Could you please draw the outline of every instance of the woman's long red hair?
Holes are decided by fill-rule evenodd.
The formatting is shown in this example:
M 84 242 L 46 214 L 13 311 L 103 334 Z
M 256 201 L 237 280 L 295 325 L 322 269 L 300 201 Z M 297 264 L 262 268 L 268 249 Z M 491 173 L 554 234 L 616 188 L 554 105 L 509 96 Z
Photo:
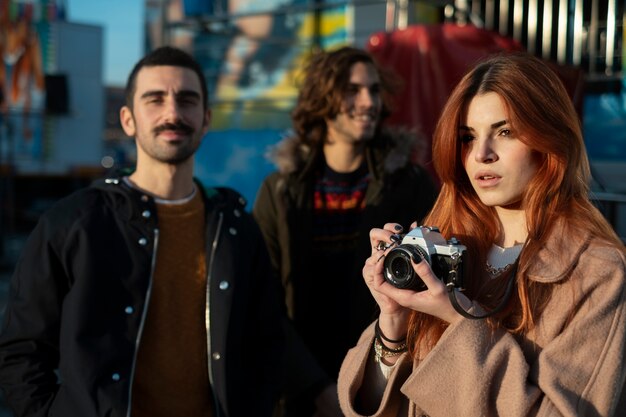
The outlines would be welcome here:
M 474 191 L 463 167 L 459 134 L 459 125 L 469 103 L 475 96 L 491 92 L 498 94 L 506 105 L 510 123 L 523 142 L 540 156 L 540 167 L 522 197 L 522 204 L 526 209 L 528 240 L 519 260 L 516 297 L 505 317 L 501 316 L 491 321 L 492 325 L 504 324 L 511 332 L 524 333 L 530 330 L 549 296 L 551 287 L 528 280 L 526 271 L 545 241 L 557 219 L 564 219 L 620 247 L 621 242 L 612 228 L 589 199 L 590 170 L 578 116 L 564 86 L 554 72 L 540 60 L 527 54 L 514 53 L 494 56 L 480 63 L 464 76 L 451 94 L 442 112 L 433 137 L 433 163 L 442 184 L 440 195 L 424 224 L 438 227 L 446 238 L 455 236 L 468 247 L 468 261 L 465 267 L 467 294 L 488 307 L 494 307 L 482 296 L 486 286 L 491 286 L 491 291 L 501 291 L 505 281 L 500 286 L 486 282 L 484 267 L 488 251 L 501 232 L 495 210 L 483 204 Z M 422 347 L 430 348 L 435 344 L 447 326 L 436 318 L 413 311 L 409 327 L 409 344 L 414 354 Z

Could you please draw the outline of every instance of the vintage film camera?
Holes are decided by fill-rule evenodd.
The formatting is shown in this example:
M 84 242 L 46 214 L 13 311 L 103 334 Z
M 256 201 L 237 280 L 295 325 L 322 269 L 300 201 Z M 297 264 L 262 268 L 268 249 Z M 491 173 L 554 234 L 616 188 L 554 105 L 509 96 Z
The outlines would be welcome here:
M 454 237 L 447 241 L 440 233 L 438 228 L 434 227 L 420 226 L 412 230 L 404 236 L 400 244 L 388 252 L 384 261 L 384 276 L 387 281 L 396 287 L 402 289 L 411 289 L 417 291 L 422 291 L 427 289 L 426 285 L 414 271 L 411 262 L 412 255 L 427 261 L 430 265 L 435 275 L 447 285 L 463 290 L 463 275 L 462 270 L 463 258 L 467 248 Z

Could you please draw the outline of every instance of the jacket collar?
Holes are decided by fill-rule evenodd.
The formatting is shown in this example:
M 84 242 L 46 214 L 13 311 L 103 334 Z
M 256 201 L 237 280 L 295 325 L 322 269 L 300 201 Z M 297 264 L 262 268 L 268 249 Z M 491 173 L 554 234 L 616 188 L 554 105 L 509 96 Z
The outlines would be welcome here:
M 397 128 L 384 128 L 378 136 L 369 141 L 366 147 L 366 159 L 369 170 L 375 180 L 381 179 L 384 173 L 391 173 L 403 167 L 409 162 L 415 151 L 420 152 L 425 142 L 422 136 L 417 133 Z M 288 175 L 295 174 L 298 181 L 302 181 L 310 175 L 320 164 L 323 156 L 321 146 L 313 148 L 294 135 L 281 140 L 270 152 L 268 157 L 275 165 L 279 172 Z
M 123 216 L 129 220 L 137 217 L 148 218 L 151 216 L 145 216 L 146 210 L 153 214 L 156 210 L 154 198 L 127 184 L 123 181 L 122 176 L 114 176 L 104 179 L 100 179 L 93 182 L 92 187 L 99 189 L 105 192 L 113 205 L 119 209 Z M 234 208 L 240 212 L 244 210 L 247 203 L 246 199 L 236 191 L 226 187 L 215 187 L 213 188 L 205 187 L 198 179 L 194 178 L 197 189 L 201 192 L 206 210 L 213 209 L 217 209 Z

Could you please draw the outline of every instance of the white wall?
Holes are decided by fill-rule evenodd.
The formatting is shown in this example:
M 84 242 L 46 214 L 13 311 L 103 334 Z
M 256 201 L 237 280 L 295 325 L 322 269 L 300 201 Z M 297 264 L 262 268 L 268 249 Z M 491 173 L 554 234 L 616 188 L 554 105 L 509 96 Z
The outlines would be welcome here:
M 355 47 L 365 48 L 371 34 L 375 32 L 384 31 L 387 12 L 387 6 L 384 2 L 368 4 L 360 4 L 356 2 L 349 6 L 347 11 L 349 23 L 348 28 L 350 40 Z
M 46 122 L 49 133 L 48 155 L 43 166 L 39 167 L 40 173 L 66 173 L 77 166 L 99 166 L 103 151 L 102 135 L 103 135 L 105 107 L 105 89 L 103 83 L 103 29 L 99 26 L 62 22 L 51 23 L 50 41 L 51 45 L 47 45 L 49 57 L 46 73 L 66 74 L 68 87 L 69 115 L 47 116 Z

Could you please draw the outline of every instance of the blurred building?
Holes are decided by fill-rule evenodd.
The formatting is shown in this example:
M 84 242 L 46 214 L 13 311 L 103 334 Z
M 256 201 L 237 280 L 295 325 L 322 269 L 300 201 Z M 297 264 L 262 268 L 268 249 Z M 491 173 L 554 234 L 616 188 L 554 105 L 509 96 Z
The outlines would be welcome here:
M 197 155 L 197 176 L 208 185 L 227 185 L 238 189 L 251 203 L 264 176 L 274 169 L 265 158 L 268 148 L 278 142 L 290 128 L 290 113 L 297 98 L 299 71 L 312 52 L 351 44 L 371 50 L 379 60 L 404 78 L 405 86 L 398 98 L 398 111 L 388 122 L 420 129 L 429 137 L 439 109 L 454 81 L 469 63 L 458 61 L 435 61 L 433 57 L 448 55 L 453 59 L 477 47 L 479 53 L 490 50 L 489 41 L 499 48 L 513 43 L 549 61 L 561 71 L 581 116 L 587 146 L 594 170 L 596 196 L 622 235 L 626 235 L 625 203 L 626 185 L 626 100 L 624 70 L 624 1 L 614 0 L 226 0 L 145 0 L 145 51 L 167 43 L 189 50 L 202 64 L 208 81 L 213 112 L 212 126 Z M 133 139 L 126 137 L 119 124 L 119 108 L 124 104 L 124 90 L 103 86 L 103 28 L 66 21 L 63 0 L 0 0 L 2 30 L 21 34 L 22 39 L 36 39 L 39 50 L 26 64 L 30 99 L 13 99 L 5 69 L 17 56 L 2 42 L 5 68 L 0 70 L 0 175 L 0 235 L 5 236 L 15 231 L 29 230 L 34 220 L 51 202 L 111 170 L 133 166 L 136 156 Z M 443 84 L 436 74 L 445 77 L 444 89 L 422 88 Z M 0 39 L 16 39 L 21 37 L 4 34 Z M 422 67 L 429 67 L 431 75 L 420 73 Z
M 0 69 L 0 260 L 2 256 L 5 240 L 12 235 L 29 232 L 43 210 L 47 209 L 52 202 L 101 175 L 105 97 L 103 83 L 103 39 L 101 27 L 70 22 L 65 20 L 65 6 L 62 0 L 0 0 L 0 54 L 3 58 Z
M 103 155 L 101 163 L 102 167 L 108 171 L 114 172 L 123 169 L 131 168 L 135 165 L 136 159 L 136 149 L 134 139 L 127 136 L 123 130 L 120 121 L 120 110 L 125 104 L 125 89 L 122 87 L 112 87 L 108 86 L 105 90 L 106 101 L 105 106 L 105 125 L 103 135 Z
M 267 148 L 278 141 L 290 127 L 289 113 L 296 99 L 299 70 L 311 52 L 350 44 L 369 49 L 385 64 L 405 78 L 405 90 L 398 107 L 403 110 L 389 122 L 421 128 L 429 136 L 441 103 L 469 62 L 451 59 L 459 68 L 443 67 L 437 56 L 475 49 L 484 52 L 511 42 L 551 63 L 562 77 L 581 116 L 588 151 L 594 167 L 596 195 L 606 210 L 615 212 L 610 218 L 626 237 L 625 201 L 626 187 L 626 98 L 623 65 L 626 50 L 624 44 L 625 2 L 617 0 L 272 0 L 265 1 L 235 0 L 146 0 L 146 50 L 165 44 L 176 45 L 191 52 L 203 65 L 209 85 L 214 115 L 213 125 L 198 154 L 198 174 L 205 182 L 232 185 L 252 200 L 262 179 L 273 167 L 263 158 Z M 443 83 L 447 86 L 431 96 L 423 95 L 424 85 L 431 86 Z M 429 67 L 432 73 L 445 74 L 441 78 L 417 76 L 420 67 Z

